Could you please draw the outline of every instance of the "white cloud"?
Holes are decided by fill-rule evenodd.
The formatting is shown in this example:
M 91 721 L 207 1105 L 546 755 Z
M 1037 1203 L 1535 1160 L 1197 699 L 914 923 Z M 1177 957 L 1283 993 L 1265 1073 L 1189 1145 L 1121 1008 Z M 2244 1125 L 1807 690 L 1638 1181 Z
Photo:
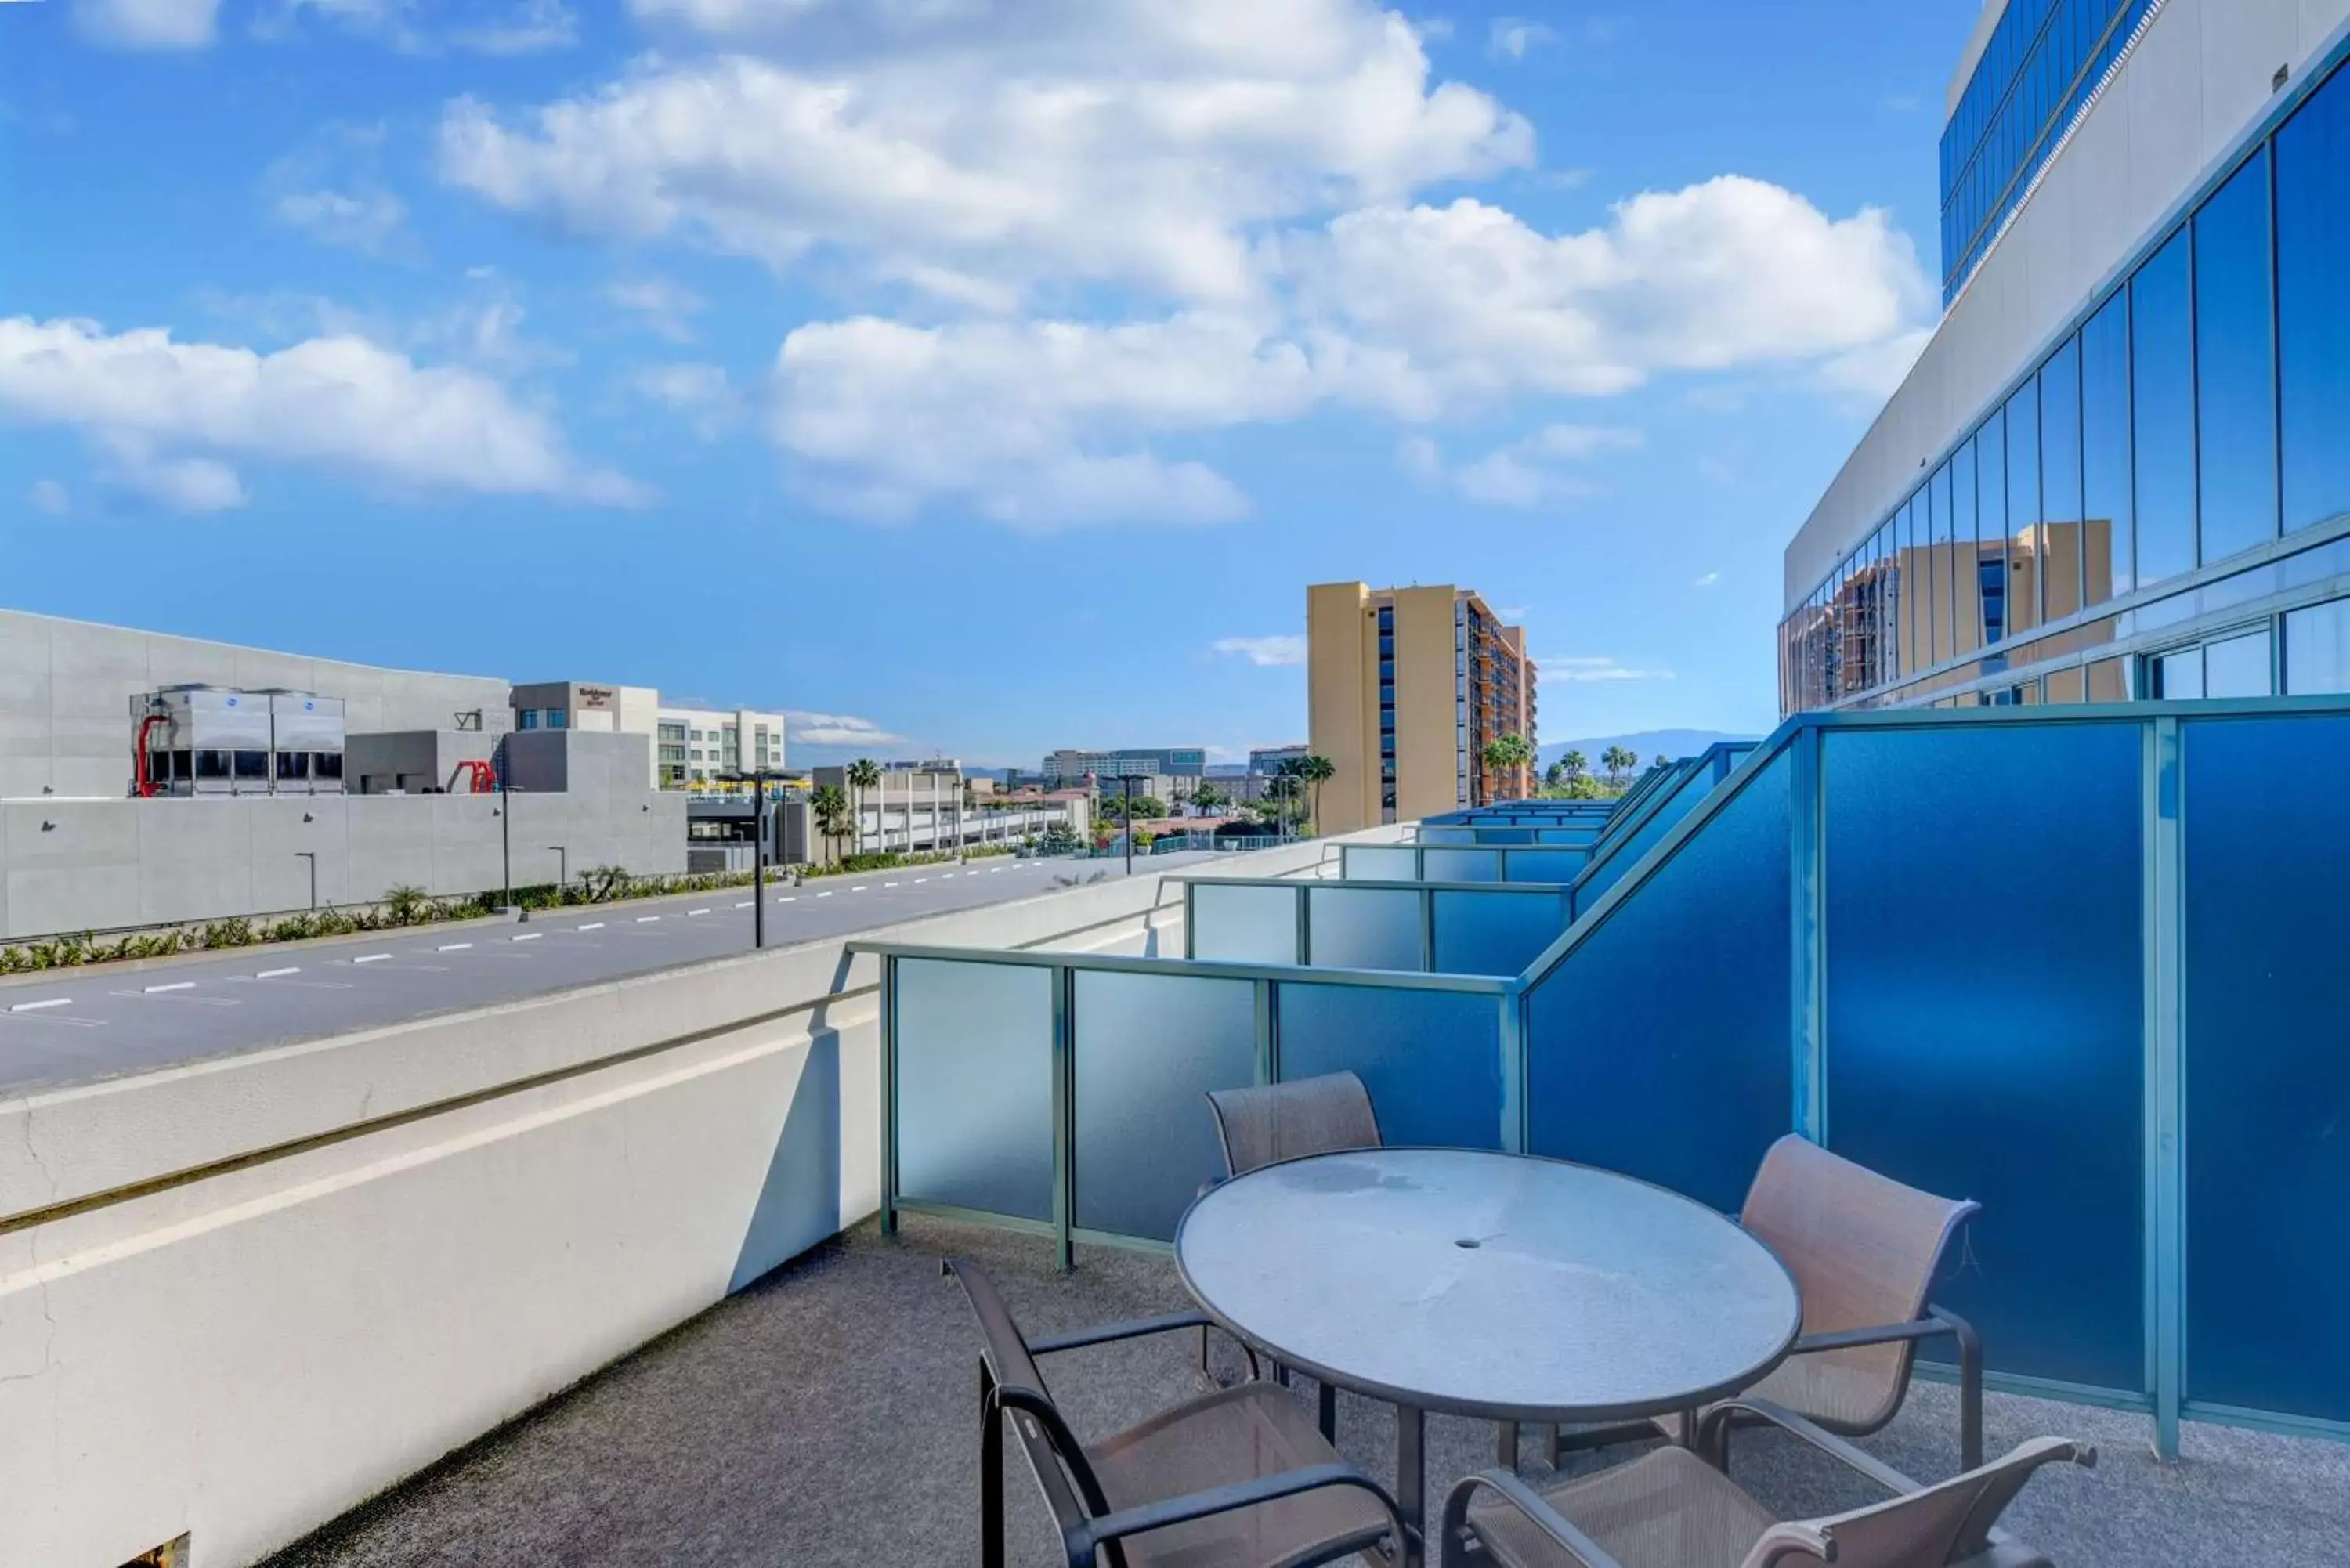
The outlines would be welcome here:
M 1495 58 L 1523 59 L 1534 47 L 1558 40 L 1558 32 L 1549 26 L 1518 17 L 1497 17 L 1492 20 L 1489 30 L 1488 50 Z
M 1668 670 L 1645 669 L 1627 665 L 1611 656 L 1541 658 L 1536 660 L 1541 680 L 1545 682 L 1564 681 L 1576 683 L 1674 680 L 1673 672 Z
M 66 486 L 55 480 L 46 478 L 35 482 L 27 490 L 26 502 L 36 510 L 49 515 L 59 516 L 68 514 L 72 508 L 71 496 Z
M 705 302 L 691 290 L 663 279 L 650 277 L 614 283 L 607 287 L 606 296 L 612 303 L 639 315 L 648 328 L 673 342 L 692 342 L 695 333 L 688 318 L 703 308 Z
M 638 395 L 665 407 L 687 419 L 702 440 L 715 440 L 743 414 L 743 401 L 722 367 L 704 363 L 678 362 L 640 368 L 629 380 Z
M 1898 389 L 1933 335 L 1931 327 L 1921 327 L 1876 342 L 1861 345 L 1825 362 L 1819 368 L 1819 381 L 1831 390 L 1853 395 L 1854 399 L 1872 409 Z
M 1555 422 L 1456 469 L 1448 470 L 1435 443 L 1423 437 L 1407 437 L 1399 454 L 1408 471 L 1428 483 L 1447 484 L 1469 500 L 1487 504 L 1524 507 L 1571 501 L 1596 493 L 1594 484 L 1566 468 L 1607 452 L 1629 450 L 1641 444 L 1638 431 Z
M 318 337 L 267 355 L 239 347 L 175 341 L 161 328 L 109 334 L 94 322 L 0 317 L 0 418 L 81 429 L 113 463 L 121 481 L 173 504 L 206 509 L 236 504 L 244 493 L 231 462 L 255 461 L 310 464 L 353 474 L 393 490 L 537 494 L 586 504 L 629 504 L 643 499 L 641 489 L 618 473 L 577 462 L 547 416 L 515 403 L 501 384 L 468 369 L 418 366 L 405 355 L 355 336 Z
M 294 37 L 312 25 L 330 26 L 412 55 L 434 55 L 454 50 L 497 56 L 521 55 L 577 44 L 577 19 L 563 0 L 519 0 L 490 6 L 465 5 L 466 20 L 449 18 L 445 0 L 277 0 L 255 21 L 255 34 L 265 38 Z
M 1549 237 L 1504 210 L 1465 197 L 1443 207 L 1371 207 L 1340 216 L 1321 234 L 1284 237 L 1281 261 L 1310 317 L 1392 357 L 1388 381 L 1371 391 L 1404 418 L 1430 418 L 1451 403 L 1531 393 L 1600 397 L 1627 390 L 1659 373 L 1814 359 L 1870 348 L 1903 332 L 1929 304 L 1926 282 L 1909 243 L 1877 208 L 1833 221 L 1794 192 L 1759 181 L 1727 175 L 1675 192 L 1645 193 L 1617 205 L 1605 227 Z
M 805 711 L 786 711 L 786 741 L 802 744 L 832 747 L 883 747 L 908 743 L 907 737 L 889 732 L 872 721 L 856 716 Z
M 378 167 L 385 130 L 382 126 L 330 126 L 300 149 L 275 161 L 263 177 L 262 190 L 273 219 L 323 243 L 374 255 L 416 250 L 405 231 L 406 205 L 382 183 Z
M 131 49 L 187 49 L 206 47 L 213 39 L 220 0 L 74 0 L 74 21 L 80 31 L 92 41 L 109 47 Z
M 1295 416 L 1314 405 L 1316 372 L 1294 346 L 1269 342 L 1242 319 L 1195 315 L 1110 328 L 1072 322 L 977 323 L 925 329 L 872 317 L 801 327 L 788 336 L 777 358 L 775 435 L 834 503 L 873 515 L 902 516 L 940 497 L 958 498 L 996 522 L 1035 531 L 1110 522 L 1211 523 L 1245 514 L 1248 502 L 1223 476 L 1198 462 L 1162 458 L 1149 448 L 1152 435 Z
M 1700 589 L 1711 587 L 1718 585 L 1721 580 L 1721 574 L 1718 571 L 1710 571 L 1703 574 L 1694 580 L 1692 587 Z
M 1043 279 L 1131 282 L 1185 301 L 1235 302 L 1257 292 L 1250 226 L 1399 198 L 1431 181 L 1479 177 L 1532 160 L 1532 130 L 1484 94 L 1457 83 L 1432 84 L 1419 38 L 1408 24 L 1359 0 L 976 0 L 838 5 L 809 0 L 639 0 L 639 13 L 774 52 L 649 61 L 604 88 L 509 119 L 470 99 L 451 106 L 441 130 L 444 177 L 501 205 L 549 217 L 577 233 L 639 238 L 681 232 L 785 268 L 821 245 L 862 261 L 877 274 L 962 302 L 1012 298 Z
M 1239 637 L 1221 639 L 1211 645 L 1215 653 L 1243 657 L 1252 664 L 1262 668 L 1300 666 L 1307 662 L 1308 639 L 1303 635 L 1276 635 L 1255 638 Z

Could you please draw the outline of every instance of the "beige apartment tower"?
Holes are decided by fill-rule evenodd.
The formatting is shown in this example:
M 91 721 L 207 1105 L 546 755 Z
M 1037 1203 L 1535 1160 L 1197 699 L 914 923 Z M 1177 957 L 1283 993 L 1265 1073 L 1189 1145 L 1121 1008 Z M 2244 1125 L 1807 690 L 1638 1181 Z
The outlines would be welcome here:
M 1535 743 L 1535 668 L 1525 653 L 1523 628 L 1504 624 L 1474 591 L 1448 585 L 1378 589 L 1355 582 L 1313 586 L 1308 591 L 1310 750 L 1330 760 L 1336 771 L 1321 788 L 1321 832 L 1342 833 L 1532 794 L 1533 765 L 1497 771 L 1486 765 L 1482 753 L 1489 742 L 1512 732 Z

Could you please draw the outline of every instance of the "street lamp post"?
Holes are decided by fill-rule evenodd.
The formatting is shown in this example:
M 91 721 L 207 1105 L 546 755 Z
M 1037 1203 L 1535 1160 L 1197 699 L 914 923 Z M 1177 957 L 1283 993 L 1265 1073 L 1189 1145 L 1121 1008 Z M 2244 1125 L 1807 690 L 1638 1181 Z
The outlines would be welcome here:
M 754 949 L 764 949 L 764 877 L 768 828 L 766 783 L 786 775 L 762 768 L 747 773 L 735 772 L 722 775 L 726 782 L 736 784 L 750 783 L 754 788 Z

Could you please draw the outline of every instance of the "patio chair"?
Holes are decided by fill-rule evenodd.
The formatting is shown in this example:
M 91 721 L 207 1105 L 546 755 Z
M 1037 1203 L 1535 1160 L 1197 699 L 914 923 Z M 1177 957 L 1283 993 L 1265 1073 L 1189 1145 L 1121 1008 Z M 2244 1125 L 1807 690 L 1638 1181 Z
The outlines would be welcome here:
M 1962 1318 L 1928 1301 L 1928 1293 L 1963 1224 L 1981 1210 L 1977 1202 L 1948 1199 L 1903 1185 L 1791 1134 L 1769 1148 L 1745 1199 L 1740 1223 L 1773 1249 L 1797 1281 L 1804 1310 L 1801 1335 L 1782 1365 L 1746 1392 L 1793 1410 L 1841 1437 L 1863 1436 L 1884 1428 L 1906 1400 L 1918 1341 L 1949 1335 L 1955 1342 L 1960 1368 L 1960 1469 L 1982 1465 L 1982 1367 L 1979 1336 Z M 1555 1469 L 1561 1453 L 1657 1435 L 1682 1436 L 1684 1424 L 1675 1419 L 1553 1435 L 1550 1458 Z M 1727 1444 L 1729 1427 L 1713 1424 L 1715 1441 Z
M 1931 1487 L 1921 1486 L 1813 1423 L 1766 1400 L 1742 1397 L 1717 1407 L 1716 1418 L 1735 1415 L 1774 1424 L 1893 1492 L 1891 1499 L 1833 1516 L 1782 1522 L 1758 1501 L 1688 1449 L 1669 1445 L 1626 1464 L 1536 1490 L 1501 1468 L 1464 1479 L 1449 1496 L 1441 1528 L 1445 1568 L 1486 1560 L 1508 1568 L 1800 1568 L 1833 1563 L 1836 1568 L 2053 1568 L 2049 1559 L 1992 1527 L 2037 1468 L 2059 1460 L 2094 1466 L 2095 1450 L 2084 1443 L 2052 1438 L 2032 1438 L 1996 1460 Z
M 1006 1551 L 1002 1480 L 1003 1424 L 1009 1419 L 1063 1539 L 1071 1568 L 1305 1568 L 1360 1554 L 1385 1568 L 1376 1551 L 1382 1541 L 1403 1542 L 1396 1504 L 1379 1483 L 1339 1458 L 1285 1390 L 1256 1379 L 1191 1399 L 1096 1444 L 1080 1444 L 1045 1386 L 1036 1356 L 1199 1325 L 1202 1314 L 1181 1314 L 1029 1341 L 1020 1331 L 992 1281 L 970 1264 L 949 1260 L 942 1267 L 964 1290 L 981 1327 L 981 1488 L 982 1568 L 1003 1568 Z
M 1339 1072 L 1271 1085 L 1206 1093 L 1225 1160 L 1228 1179 L 1284 1160 L 1382 1146 L 1382 1137 L 1368 1092 L 1356 1073 Z M 1325 1382 L 1318 1390 L 1319 1426 L 1325 1438 L 1335 1440 L 1336 1390 Z M 1201 1342 L 1201 1367 L 1207 1368 L 1207 1340 L 1203 1331 Z M 1287 1384 L 1287 1369 L 1275 1366 L 1276 1380 Z
M 1367 1091 L 1359 1077 L 1349 1070 L 1261 1086 L 1208 1092 L 1229 1176 L 1238 1176 L 1271 1163 L 1317 1155 L 1382 1147 L 1381 1134 Z

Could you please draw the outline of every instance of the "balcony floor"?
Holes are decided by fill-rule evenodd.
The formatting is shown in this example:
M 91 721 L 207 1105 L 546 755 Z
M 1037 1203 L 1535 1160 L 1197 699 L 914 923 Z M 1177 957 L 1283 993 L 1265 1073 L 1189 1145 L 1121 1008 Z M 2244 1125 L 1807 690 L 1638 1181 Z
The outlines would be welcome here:
M 537 1568 L 556 1563 L 646 1568 L 793 1563 L 962 1563 L 975 1560 L 975 1331 L 959 1291 L 938 1276 L 937 1259 L 951 1252 L 988 1266 L 1032 1334 L 1188 1306 L 1170 1263 L 1154 1255 L 1088 1250 L 1073 1276 L 1056 1276 L 1041 1241 L 910 1220 L 896 1242 L 867 1226 L 807 1255 L 560 1397 L 277 1555 L 268 1568 Z M 1991 1452 L 2041 1432 L 2089 1438 L 2101 1451 L 2097 1469 L 2044 1470 L 2006 1516 L 2010 1528 L 2064 1568 L 2140 1568 L 2152 1563 L 2258 1563 L 2271 1568 L 2339 1568 L 2350 1514 L 2350 1446 L 2190 1424 L 2181 1464 L 2154 1463 L 2144 1417 L 1994 1395 L 1986 1416 Z M 1081 1432 L 1103 1433 L 1193 1393 L 1188 1334 L 1056 1357 L 1046 1371 Z M 1737 1476 L 1785 1514 L 1818 1513 L 1866 1498 L 1829 1480 L 1805 1449 L 1742 1433 Z M 1864 1445 L 1910 1474 L 1936 1480 L 1957 1468 L 1953 1391 L 1922 1383 L 1894 1426 Z M 1431 1489 L 1492 1461 L 1492 1426 L 1439 1417 L 1429 1428 Z M 1014 1563 L 1044 1568 L 1059 1559 L 1043 1505 L 1014 1456 L 1008 1487 Z M 1380 1407 L 1347 1397 L 1340 1404 L 1340 1447 L 1383 1480 L 1392 1476 L 1392 1423 Z

